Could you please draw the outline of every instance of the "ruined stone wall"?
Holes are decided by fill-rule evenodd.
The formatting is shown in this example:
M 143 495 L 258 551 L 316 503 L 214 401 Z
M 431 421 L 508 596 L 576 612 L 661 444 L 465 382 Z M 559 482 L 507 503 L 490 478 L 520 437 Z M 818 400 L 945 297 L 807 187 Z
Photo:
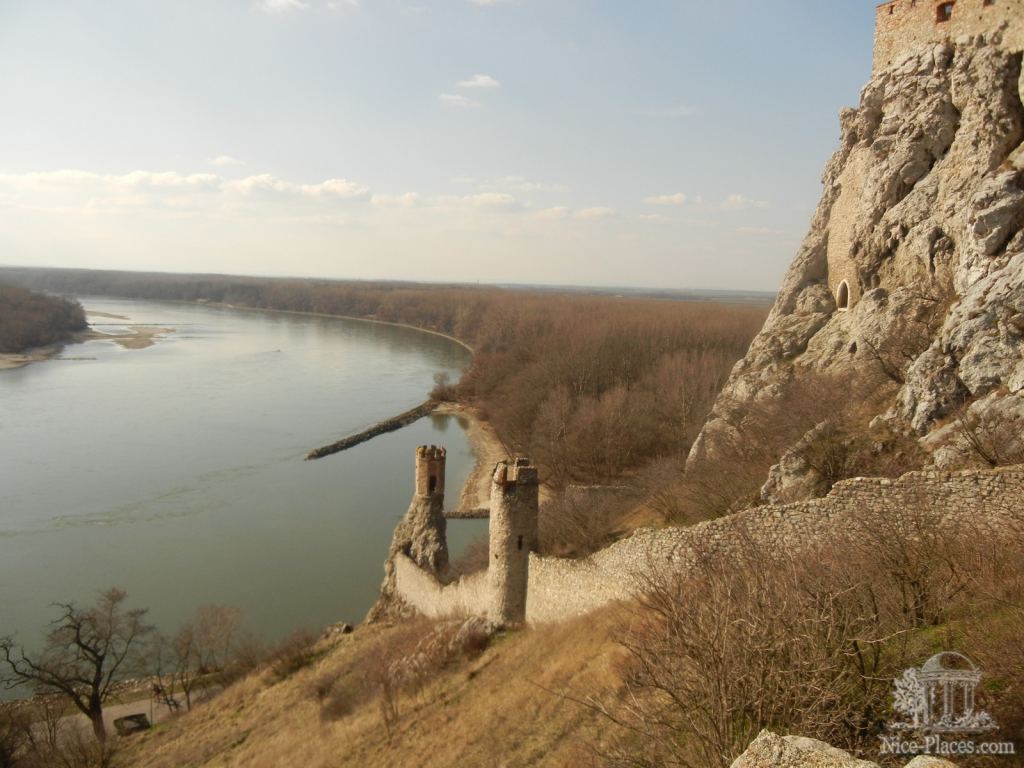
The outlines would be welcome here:
M 485 615 L 490 601 L 490 593 L 486 572 L 475 573 L 443 586 L 434 575 L 419 567 L 407 555 L 399 554 L 394 557 L 395 592 L 407 604 L 429 618 L 439 618 L 455 616 Z
M 611 601 L 633 597 L 649 577 L 663 567 L 680 574 L 692 567 L 698 552 L 728 552 L 754 545 L 797 552 L 819 546 L 844 535 L 863 535 L 863 523 L 873 515 L 893 516 L 920 511 L 935 525 L 968 524 L 977 526 L 982 535 L 998 536 L 1000 532 L 1024 527 L 1024 467 L 954 473 L 914 472 L 896 480 L 860 478 L 839 482 L 825 498 L 785 505 L 767 505 L 686 528 L 645 529 L 585 559 L 576 560 L 530 556 L 526 617 L 530 624 L 557 621 L 588 612 Z M 396 563 L 398 593 L 410 604 L 430 617 L 458 614 L 486 614 L 488 603 L 485 574 L 478 574 L 445 587 L 405 557 Z
M 936 43 L 966 35 L 977 35 L 997 31 L 1005 22 L 1002 45 L 1011 51 L 1021 51 L 1024 47 L 1024 0 L 955 0 L 950 18 L 944 21 L 940 20 L 940 7 L 950 3 L 933 0 L 894 0 L 877 6 L 874 54 L 874 71 L 879 71 L 894 63 L 903 52 L 915 46 L 931 43 Z

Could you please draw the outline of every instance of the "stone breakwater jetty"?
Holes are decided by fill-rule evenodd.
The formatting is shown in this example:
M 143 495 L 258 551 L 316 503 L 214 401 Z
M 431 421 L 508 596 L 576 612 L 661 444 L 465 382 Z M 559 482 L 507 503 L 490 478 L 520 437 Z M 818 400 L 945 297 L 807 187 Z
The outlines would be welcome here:
M 430 414 L 439 406 L 439 402 L 433 399 L 429 399 L 416 407 L 391 418 L 379 422 L 357 433 L 330 444 L 312 450 L 305 456 L 306 460 L 315 460 L 344 451 L 380 435 L 401 429 Z

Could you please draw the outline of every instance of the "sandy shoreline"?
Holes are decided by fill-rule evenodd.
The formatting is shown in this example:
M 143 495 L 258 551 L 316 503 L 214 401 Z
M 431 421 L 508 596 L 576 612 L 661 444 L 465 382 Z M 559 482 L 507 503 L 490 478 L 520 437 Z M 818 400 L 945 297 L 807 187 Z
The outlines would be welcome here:
M 481 418 L 476 408 L 458 403 L 443 403 L 435 409 L 434 413 L 454 416 L 463 420 L 466 425 L 465 429 L 475 461 L 474 465 L 462 489 L 456 510 L 465 511 L 489 507 L 492 475 L 496 464 L 513 456 L 513 452 L 508 450 L 490 423 Z M 545 501 L 551 499 L 551 490 L 543 483 L 540 487 L 540 500 Z
M 113 342 L 125 349 L 134 350 L 149 348 L 174 329 L 149 326 L 137 326 L 128 332 L 112 334 L 89 330 L 76 333 L 69 339 L 60 343 L 26 350 L 20 353 L 10 353 L 0 354 L 0 371 L 20 368 L 35 362 L 52 360 L 62 353 L 66 347 L 75 344 L 95 340 Z M 88 313 L 99 315 L 103 313 Z
M 465 429 L 475 461 L 474 465 L 462 489 L 458 503 L 457 510 L 468 510 L 489 507 L 491 476 L 495 466 L 500 461 L 509 457 L 509 453 L 489 423 L 481 419 L 476 408 L 456 403 L 441 403 L 433 413 L 454 416 L 464 421 L 466 425 Z

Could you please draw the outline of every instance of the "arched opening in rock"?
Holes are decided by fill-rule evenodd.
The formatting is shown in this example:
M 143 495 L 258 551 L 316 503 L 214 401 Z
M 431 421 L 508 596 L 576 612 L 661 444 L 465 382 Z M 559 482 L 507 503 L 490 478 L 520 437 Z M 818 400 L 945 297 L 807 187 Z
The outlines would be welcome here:
M 849 307 L 849 289 L 848 282 L 844 279 L 840 284 L 837 290 L 836 298 L 837 308 L 841 311 L 846 311 Z
M 936 18 L 937 22 L 947 22 L 952 18 L 954 9 L 955 2 L 943 2 L 938 5 L 936 9 Z

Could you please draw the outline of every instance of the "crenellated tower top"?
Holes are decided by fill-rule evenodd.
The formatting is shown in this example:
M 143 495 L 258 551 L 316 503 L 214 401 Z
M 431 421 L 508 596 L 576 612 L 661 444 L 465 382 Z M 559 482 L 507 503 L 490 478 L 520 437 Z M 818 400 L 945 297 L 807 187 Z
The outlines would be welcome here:
M 415 495 L 423 497 L 444 497 L 445 476 L 446 448 L 430 445 L 432 446 L 419 446 L 416 450 L 415 477 Z

